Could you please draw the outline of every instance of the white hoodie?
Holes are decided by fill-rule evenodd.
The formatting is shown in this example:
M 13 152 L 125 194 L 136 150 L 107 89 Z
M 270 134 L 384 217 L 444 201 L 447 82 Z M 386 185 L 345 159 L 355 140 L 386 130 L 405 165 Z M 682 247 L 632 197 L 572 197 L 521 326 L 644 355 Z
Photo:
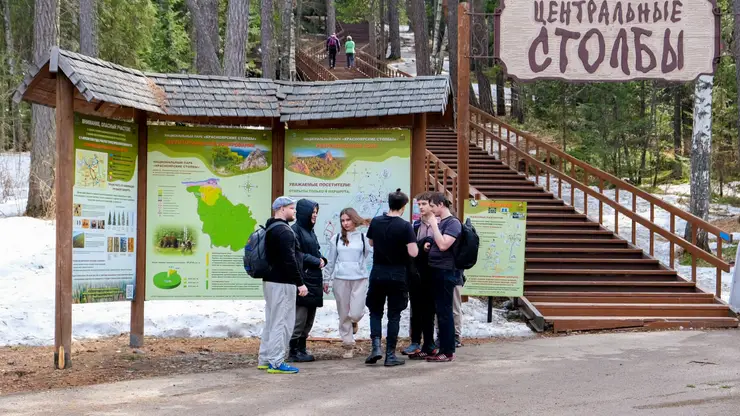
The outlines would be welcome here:
M 334 278 L 344 280 L 357 280 L 368 278 L 369 274 L 366 267 L 367 261 L 373 251 L 366 236 L 360 231 L 356 230 L 347 234 L 349 245 L 345 245 L 340 234 L 333 235 L 329 243 L 329 248 L 327 257 L 328 261 L 327 266 L 323 269 L 324 283 L 331 283 Z M 363 238 L 364 240 L 364 253 L 363 250 Z

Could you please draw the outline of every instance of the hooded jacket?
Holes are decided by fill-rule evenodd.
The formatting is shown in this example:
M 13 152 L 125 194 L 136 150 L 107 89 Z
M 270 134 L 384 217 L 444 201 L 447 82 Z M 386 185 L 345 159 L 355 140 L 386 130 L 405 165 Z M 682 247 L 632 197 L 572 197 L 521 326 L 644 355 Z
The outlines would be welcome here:
M 297 305 L 311 307 L 323 307 L 323 280 L 322 271 L 320 267 L 321 260 L 324 259 L 325 265 L 328 261 L 320 254 L 320 247 L 311 218 L 314 208 L 318 207 L 318 203 L 307 199 L 300 199 L 296 205 L 296 220 L 292 227 L 301 248 L 304 274 L 303 275 L 304 283 L 307 287 L 309 292 L 307 296 L 297 298 Z
M 360 230 L 356 230 L 347 234 L 349 245 L 345 245 L 341 238 L 341 234 L 337 234 L 332 237 L 329 243 L 328 257 L 329 261 L 324 270 L 324 283 L 331 283 L 334 278 L 342 280 L 358 280 L 369 277 L 369 273 L 367 269 L 367 262 L 372 253 L 372 249 L 366 236 Z
M 294 284 L 301 287 L 304 284 L 303 279 L 303 257 L 295 233 L 291 230 L 290 226 L 285 220 L 273 218 L 271 218 L 266 222 L 265 229 L 275 222 L 282 222 L 285 226 L 279 226 L 274 228 L 265 236 L 266 252 L 268 263 L 271 267 L 269 274 L 262 280 L 270 282 L 286 284 Z

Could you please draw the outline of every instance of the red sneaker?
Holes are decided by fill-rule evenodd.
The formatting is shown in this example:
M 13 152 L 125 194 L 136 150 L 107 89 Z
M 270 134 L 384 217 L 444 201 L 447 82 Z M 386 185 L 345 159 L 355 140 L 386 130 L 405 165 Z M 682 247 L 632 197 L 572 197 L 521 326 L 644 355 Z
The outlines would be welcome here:
M 438 350 L 435 349 L 432 353 L 428 353 L 421 351 L 411 354 L 408 355 L 409 359 L 414 360 L 424 360 L 430 357 L 436 356 L 438 354 Z
M 449 355 L 443 354 L 439 354 L 435 355 L 429 356 L 426 359 L 427 362 L 449 362 L 453 361 L 455 357 L 454 354 Z

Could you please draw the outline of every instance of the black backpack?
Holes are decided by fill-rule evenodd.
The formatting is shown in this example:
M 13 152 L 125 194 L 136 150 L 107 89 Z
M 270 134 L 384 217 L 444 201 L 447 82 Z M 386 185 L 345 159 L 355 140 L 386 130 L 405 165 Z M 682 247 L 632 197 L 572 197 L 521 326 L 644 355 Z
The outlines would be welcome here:
M 244 255 L 243 262 L 245 270 L 250 277 L 257 279 L 261 279 L 265 277 L 270 273 L 271 269 L 267 259 L 266 240 L 267 233 L 275 227 L 283 225 L 290 229 L 290 226 L 282 222 L 274 222 L 265 229 L 261 226 L 251 234 L 244 249 Z
M 461 270 L 467 270 L 472 268 L 477 262 L 479 246 L 479 237 L 469 217 L 465 222 L 461 224 L 461 232 L 457 239 L 457 240 L 453 247 L 453 253 L 455 261 L 455 268 Z

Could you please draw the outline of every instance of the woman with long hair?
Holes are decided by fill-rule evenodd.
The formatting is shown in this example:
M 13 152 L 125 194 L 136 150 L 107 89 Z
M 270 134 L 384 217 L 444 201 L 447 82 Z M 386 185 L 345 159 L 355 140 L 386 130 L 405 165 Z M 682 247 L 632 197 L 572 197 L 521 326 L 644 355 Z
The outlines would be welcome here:
M 339 331 L 345 350 L 344 358 L 352 358 L 355 344 L 354 336 L 358 329 L 358 323 L 364 315 L 369 272 L 368 274 L 366 264 L 372 250 L 365 234 L 358 230 L 358 227 L 367 226 L 369 221 L 363 218 L 352 208 L 345 208 L 340 212 L 341 232 L 333 236 L 329 242 L 328 263 L 324 270 L 324 292 L 328 294 L 331 287 L 337 304 L 339 319 Z

